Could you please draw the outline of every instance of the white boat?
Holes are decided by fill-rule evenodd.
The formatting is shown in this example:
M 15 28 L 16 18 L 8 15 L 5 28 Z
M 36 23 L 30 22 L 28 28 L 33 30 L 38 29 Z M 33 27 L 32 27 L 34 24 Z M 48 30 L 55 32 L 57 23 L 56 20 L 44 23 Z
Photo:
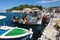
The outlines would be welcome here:
M 1 14 L 0 19 L 2 19 L 6 18 L 6 16 L 2 16 Z

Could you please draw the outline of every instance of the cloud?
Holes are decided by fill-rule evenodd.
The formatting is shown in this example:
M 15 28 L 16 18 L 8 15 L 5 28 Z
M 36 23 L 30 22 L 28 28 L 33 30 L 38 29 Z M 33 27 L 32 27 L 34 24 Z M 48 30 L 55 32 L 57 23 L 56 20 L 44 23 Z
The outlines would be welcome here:
M 39 2 L 35 2 L 38 3 L 48 3 L 60 1 L 60 0 L 43 0 Z

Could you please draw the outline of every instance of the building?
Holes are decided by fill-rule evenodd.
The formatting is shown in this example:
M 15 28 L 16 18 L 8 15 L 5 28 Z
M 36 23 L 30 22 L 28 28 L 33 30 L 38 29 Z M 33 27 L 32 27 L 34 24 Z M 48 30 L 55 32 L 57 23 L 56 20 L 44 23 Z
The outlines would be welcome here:
M 60 13 L 60 6 L 55 6 L 57 7 L 53 7 L 49 8 L 53 10 L 51 11 L 55 13 Z
M 30 8 L 24 8 L 23 11 L 23 13 L 29 13 L 33 10 Z
M 43 8 L 43 13 L 49 12 L 49 8 Z
M 34 12 L 39 13 L 42 11 L 40 9 L 35 7 L 36 8 L 32 8 L 32 13 L 36 13 Z
M 20 12 L 20 10 L 13 10 L 10 12 Z
M 23 13 L 41 13 L 41 9 L 40 11 L 39 8 L 35 8 L 37 7 L 33 8 L 27 8 L 23 9 Z

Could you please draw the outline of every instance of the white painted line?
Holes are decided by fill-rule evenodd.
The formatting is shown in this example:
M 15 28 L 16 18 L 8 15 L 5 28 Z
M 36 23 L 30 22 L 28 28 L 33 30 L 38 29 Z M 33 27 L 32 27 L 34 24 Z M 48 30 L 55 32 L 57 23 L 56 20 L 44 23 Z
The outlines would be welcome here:
M 0 37 L 1 38 L 19 38 L 20 36 L 20 38 L 30 34 L 28 30 L 22 28 L 18 28 L 19 29 L 22 29 L 26 31 L 26 33 L 20 35 L 10 36 L 5 36 L 6 34 L 10 32 L 16 28 L 17 28 L 18 27 L 16 27 L 14 28 L 13 28 L 5 33 L 1 36 Z
M 13 28 L 9 30 L 0 36 L 5 36 L 5 35 L 14 29 L 16 28 Z

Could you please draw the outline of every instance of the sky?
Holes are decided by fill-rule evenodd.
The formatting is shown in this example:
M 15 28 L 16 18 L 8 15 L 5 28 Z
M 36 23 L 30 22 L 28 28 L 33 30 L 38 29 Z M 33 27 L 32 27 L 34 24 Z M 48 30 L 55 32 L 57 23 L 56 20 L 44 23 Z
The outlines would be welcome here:
M 44 7 L 49 7 L 60 6 L 60 0 L 0 0 L 0 10 L 4 10 L 9 9 L 13 7 L 25 4 L 34 5 L 40 5 Z

